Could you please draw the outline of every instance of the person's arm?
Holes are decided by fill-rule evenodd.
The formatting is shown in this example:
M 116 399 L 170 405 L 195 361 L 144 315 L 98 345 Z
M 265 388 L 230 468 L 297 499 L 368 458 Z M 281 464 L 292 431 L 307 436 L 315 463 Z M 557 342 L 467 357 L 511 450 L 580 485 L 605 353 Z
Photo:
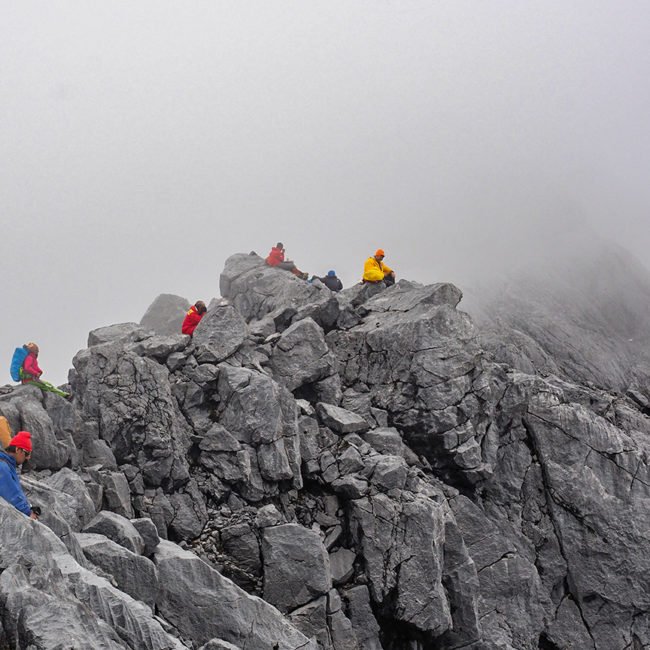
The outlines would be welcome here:
M 0 461 L 0 497 L 4 499 L 25 515 L 29 517 L 32 513 L 31 507 L 24 493 L 17 477 L 9 468 L 6 463 Z
M 394 271 L 392 269 L 382 262 L 382 269 L 385 275 L 394 275 Z
M 340 291 L 344 288 L 343 287 L 341 280 L 337 278 L 336 289 L 336 291 Z

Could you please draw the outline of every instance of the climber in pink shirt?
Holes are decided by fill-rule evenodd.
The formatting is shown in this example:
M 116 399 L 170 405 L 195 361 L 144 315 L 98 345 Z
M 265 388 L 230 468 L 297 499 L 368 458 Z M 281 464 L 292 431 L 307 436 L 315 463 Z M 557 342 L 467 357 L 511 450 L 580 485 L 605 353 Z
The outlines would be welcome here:
M 28 352 L 26 357 L 20 370 L 20 378 L 22 384 L 30 384 L 36 386 L 42 390 L 47 392 L 51 392 L 66 398 L 71 398 L 70 394 L 59 389 L 49 382 L 44 381 L 40 379 L 43 372 L 39 366 L 38 361 L 39 348 L 36 343 L 30 342 L 23 346 Z
M 21 371 L 21 383 L 26 384 L 38 380 L 43 373 L 38 364 L 38 359 L 39 349 L 37 343 L 29 342 L 24 347 L 29 351 L 24 361 Z

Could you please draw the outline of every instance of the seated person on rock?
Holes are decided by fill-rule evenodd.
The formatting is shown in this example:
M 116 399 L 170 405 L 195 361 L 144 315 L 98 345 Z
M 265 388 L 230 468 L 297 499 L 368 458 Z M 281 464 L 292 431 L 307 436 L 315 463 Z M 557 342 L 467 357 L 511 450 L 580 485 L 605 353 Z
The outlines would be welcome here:
M 317 278 L 321 282 L 329 289 L 334 292 L 340 292 L 343 288 L 342 282 L 340 280 L 336 275 L 336 272 L 333 270 L 329 270 L 326 276 Z
M 199 300 L 189 309 L 183 321 L 181 330 L 183 334 L 191 336 L 206 312 L 207 312 L 207 307 L 203 301 Z
M 46 381 L 39 379 L 43 373 L 38 364 L 38 360 L 39 348 L 37 344 L 33 342 L 29 342 L 23 346 L 27 351 L 27 355 L 20 370 L 20 378 L 22 384 L 30 384 L 36 386 L 46 392 L 51 392 L 63 397 L 69 398 L 70 394 L 57 388 L 52 384 Z
M 267 265 L 289 271 L 298 277 L 305 280 L 308 278 L 308 274 L 303 272 L 298 269 L 293 261 L 289 260 L 285 260 L 285 251 L 282 243 L 278 242 L 271 250 L 265 261 Z
M 31 434 L 26 431 L 19 431 L 10 441 L 6 449 L 0 452 L 0 496 L 18 510 L 33 519 L 37 519 L 38 515 L 31 507 L 20 484 L 17 467 L 30 458 L 32 450 Z
M 395 282 L 395 272 L 383 262 L 385 254 L 383 249 L 378 249 L 373 256 L 370 257 L 365 261 L 362 282 L 375 284 L 383 282 L 387 286 L 392 286 Z

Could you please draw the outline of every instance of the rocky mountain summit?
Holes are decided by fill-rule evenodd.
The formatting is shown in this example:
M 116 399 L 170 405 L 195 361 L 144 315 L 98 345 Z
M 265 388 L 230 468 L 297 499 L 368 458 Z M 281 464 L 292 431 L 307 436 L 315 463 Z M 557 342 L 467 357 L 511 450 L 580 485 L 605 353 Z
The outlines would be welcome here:
M 228 258 L 220 280 L 221 299 L 213 301 L 192 338 L 172 332 L 187 302 L 165 295 L 147 311 L 146 324 L 116 324 L 89 333 L 88 348 L 76 354 L 70 376 L 72 402 L 24 385 L 0 395 L 0 411 L 14 427 L 33 432 L 32 471 L 22 477 L 30 499 L 44 508 L 40 522 L 31 521 L 5 503 L 0 503 L 0 648 L 185 648 L 259 650 L 639 649 L 650 646 L 650 417 L 637 400 L 552 374 L 521 371 L 485 350 L 470 317 L 458 308 L 462 293 L 452 284 L 423 285 L 403 280 L 387 290 L 361 284 L 337 294 L 265 265 L 259 256 L 238 254 Z

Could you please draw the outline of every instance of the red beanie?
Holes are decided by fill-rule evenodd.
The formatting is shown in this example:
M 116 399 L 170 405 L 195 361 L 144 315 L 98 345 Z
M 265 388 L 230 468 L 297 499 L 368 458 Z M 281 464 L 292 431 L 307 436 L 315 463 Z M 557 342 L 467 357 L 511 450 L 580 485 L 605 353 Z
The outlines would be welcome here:
M 19 431 L 10 441 L 9 446 L 14 446 L 28 452 L 32 451 L 31 433 L 26 431 Z

